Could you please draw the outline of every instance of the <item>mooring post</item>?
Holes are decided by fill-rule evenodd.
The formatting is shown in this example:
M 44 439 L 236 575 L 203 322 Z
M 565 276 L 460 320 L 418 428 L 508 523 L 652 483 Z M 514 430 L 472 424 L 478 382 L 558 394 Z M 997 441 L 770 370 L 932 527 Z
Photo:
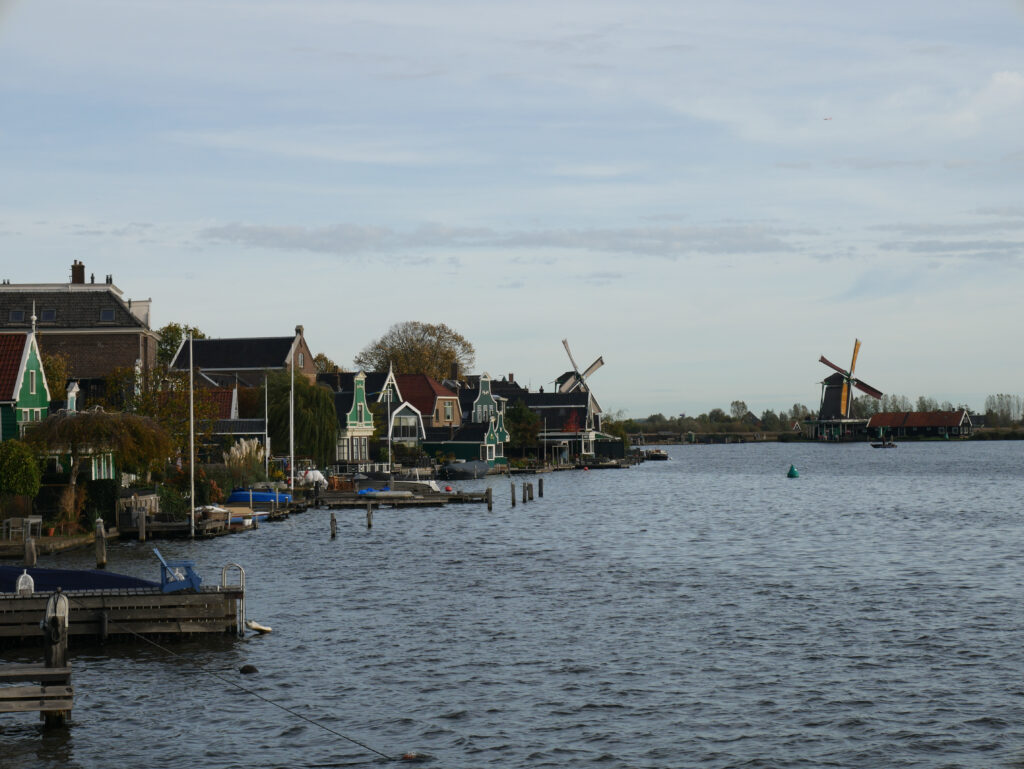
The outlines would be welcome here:
M 527 496 L 527 490 L 528 484 L 524 481 L 522 484 L 522 500 L 524 504 L 528 501 Z
M 331 539 L 335 539 L 337 535 L 337 521 L 335 513 L 332 510 L 330 517 L 330 527 Z
M 45 667 L 50 668 L 62 668 L 67 666 L 67 651 L 69 608 L 68 598 L 58 588 L 57 592 L 51 595 L 47 602 L 43 623 Z M 41 714 L 46 727 L 62 727 L 70 711 L 48 711 Z
M 367 529 L 371 529 L 373 524 L 373 504 L 368 502 L 367 505 L 366 515 Z
M 95 545 L 96 565 L 97 569 L 105 569 L 107 563 L 106 538 L 105 526 L 102 517 L 98 517 L 95 524 Z
M 543 499 L 544 493 L 544 479 L 541 477 L 538 481 L 538 497 Z
M 34 539 L 30 536 L 25 540 L 24 547 L 24 565 L 30 568 L 35 567 L 37 562 L 37 553 Z
M 513 482 L 509 485 L 511 485 L 511 506 L 514 508 L 516 505 L 516 494 L 515 483 Z
M 488 487 L 486 491 L 486 499 L 488 512 L 491 512 L 493 509 L 493 491 L 492 487 Z
M 143 543 L 146 539 L 146 510 L 144 507 L 138 509 L 138 540 Z
M 534 501 L 534 486 L 532 481 L 528 485 L 528 495 L 529 501 Z

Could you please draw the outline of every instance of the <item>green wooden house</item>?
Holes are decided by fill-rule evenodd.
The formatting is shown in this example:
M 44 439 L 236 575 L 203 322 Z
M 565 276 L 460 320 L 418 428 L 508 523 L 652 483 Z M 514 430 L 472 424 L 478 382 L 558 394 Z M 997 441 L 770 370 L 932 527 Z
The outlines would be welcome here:
M 41 421 L 48 416 L 50 395 L 44 372 L 36 335 L 32 332 L 0 334 L 0 440 L 18 439 L 32 423 Z

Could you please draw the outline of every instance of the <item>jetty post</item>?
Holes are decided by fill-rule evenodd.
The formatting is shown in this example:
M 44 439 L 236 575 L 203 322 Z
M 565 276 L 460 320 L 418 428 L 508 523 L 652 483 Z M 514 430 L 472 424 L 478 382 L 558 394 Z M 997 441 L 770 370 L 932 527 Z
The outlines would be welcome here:
M 528 501 L 527 490 L 528 484 L 524 481 L 522 484 L 522 501 L 524 504 Z
M 489 486 L 486 491 L 486 499 L 488 512 L 493 512 L 493 488 Z
M 544 479 L 539 477 L 538 482 L 538 497 L 543 499 L 544 493 Z
M 95 545 L 96 565 L 97 569 L 105 569 L 107 562 L 106 539 L 105 525 L 102 517 L 98 517 L 95 526 Z
M 146 540 L 146 510 L 143 508 L 137 508 L 138 522 L 138 541 L 143 542 Z
M 57 592 L 51 595 L 47 602 L 43 623 L 44 641 L 44 659 L 46 668 L 67 668 L 67 653 L 69 614 L 69 601 L 59 588 Z M 63 726 L 71 710 L 54 710 L 42 712 L 46 727 L 56 727 Z
M 24 548 L 24 565 L 30 568 L 35 567 L 37 562 L 37 554 L 34 537 L 29 536 L 25 539 Z
M 534 501 L 534 487 L 531 481 L 528 485 L 528 497 L 529 501 Z
M 335 513 L 332 510 L 330 517 L 330 533 L 331 539 L 335 539 L 337 535 L 337 521 Z
M 373 506 L 372 502 L 368 502 L 366 510 L 366 516 L 367 530 L 372 529 L 373 523 Z
M 511 481 L 511 506 L 514 508 L 516 505 L 516 494 L 515 483 Z

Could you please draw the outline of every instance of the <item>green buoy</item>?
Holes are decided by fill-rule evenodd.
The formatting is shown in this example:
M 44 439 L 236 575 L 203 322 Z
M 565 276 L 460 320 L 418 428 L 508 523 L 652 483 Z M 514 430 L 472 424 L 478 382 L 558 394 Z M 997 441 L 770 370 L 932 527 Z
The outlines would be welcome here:
M 799 473 L 793 464 L 791 464 L 787 474 L 788 478 L 799 478 Z

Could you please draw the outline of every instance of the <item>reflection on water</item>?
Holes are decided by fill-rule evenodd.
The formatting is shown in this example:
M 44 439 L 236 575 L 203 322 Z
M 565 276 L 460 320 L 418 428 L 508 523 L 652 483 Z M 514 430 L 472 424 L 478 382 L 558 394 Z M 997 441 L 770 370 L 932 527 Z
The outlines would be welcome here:
M 3 767 L 372 766 L 386 763 L 371 753 L 200 671 L 215 671 L 268 699 L 394 757 L 412 749 L 432 757 L 431 766 L 578 767 L 1016 766 L 1024 755 L 1024 656 L 1021 652 L 1021 479 L 1024 444 L 930 444 L 877 452 L 865 446 L 774 445 L 669 447 L 673 459 L 628 470 L 547 475 L 544 498 L 510 508 L 508 479 L 495 479 L 495 511 L 478 506 L 378 512 L 369 531 L 361 511 L 338 511 L 339 536 L 331 542 L 327 512 L 315 511 L 241 535 L 204 542 L 160 543 L 166 557 L 195 559 L 209 582 L 229 560 L 247 567 L 248 616 L 275 629 L 269 636 L 175 644 L 176 657 L 140 644 L 81 645 L 72 648 L 77 705 L 69 729 L 45 734 L 30 715 L 0 717 Z M 125 542 L 110 546 L 110 568 L 154 579 L 158 571 L 149 546 Z M 90 566 L 90 552 L 47 559 L 41 565 Z M 260 670 L 255 676 L 236 673 L 247 662 Z M 799 480 L 784 477 L 791 462 L 801 471 Z

